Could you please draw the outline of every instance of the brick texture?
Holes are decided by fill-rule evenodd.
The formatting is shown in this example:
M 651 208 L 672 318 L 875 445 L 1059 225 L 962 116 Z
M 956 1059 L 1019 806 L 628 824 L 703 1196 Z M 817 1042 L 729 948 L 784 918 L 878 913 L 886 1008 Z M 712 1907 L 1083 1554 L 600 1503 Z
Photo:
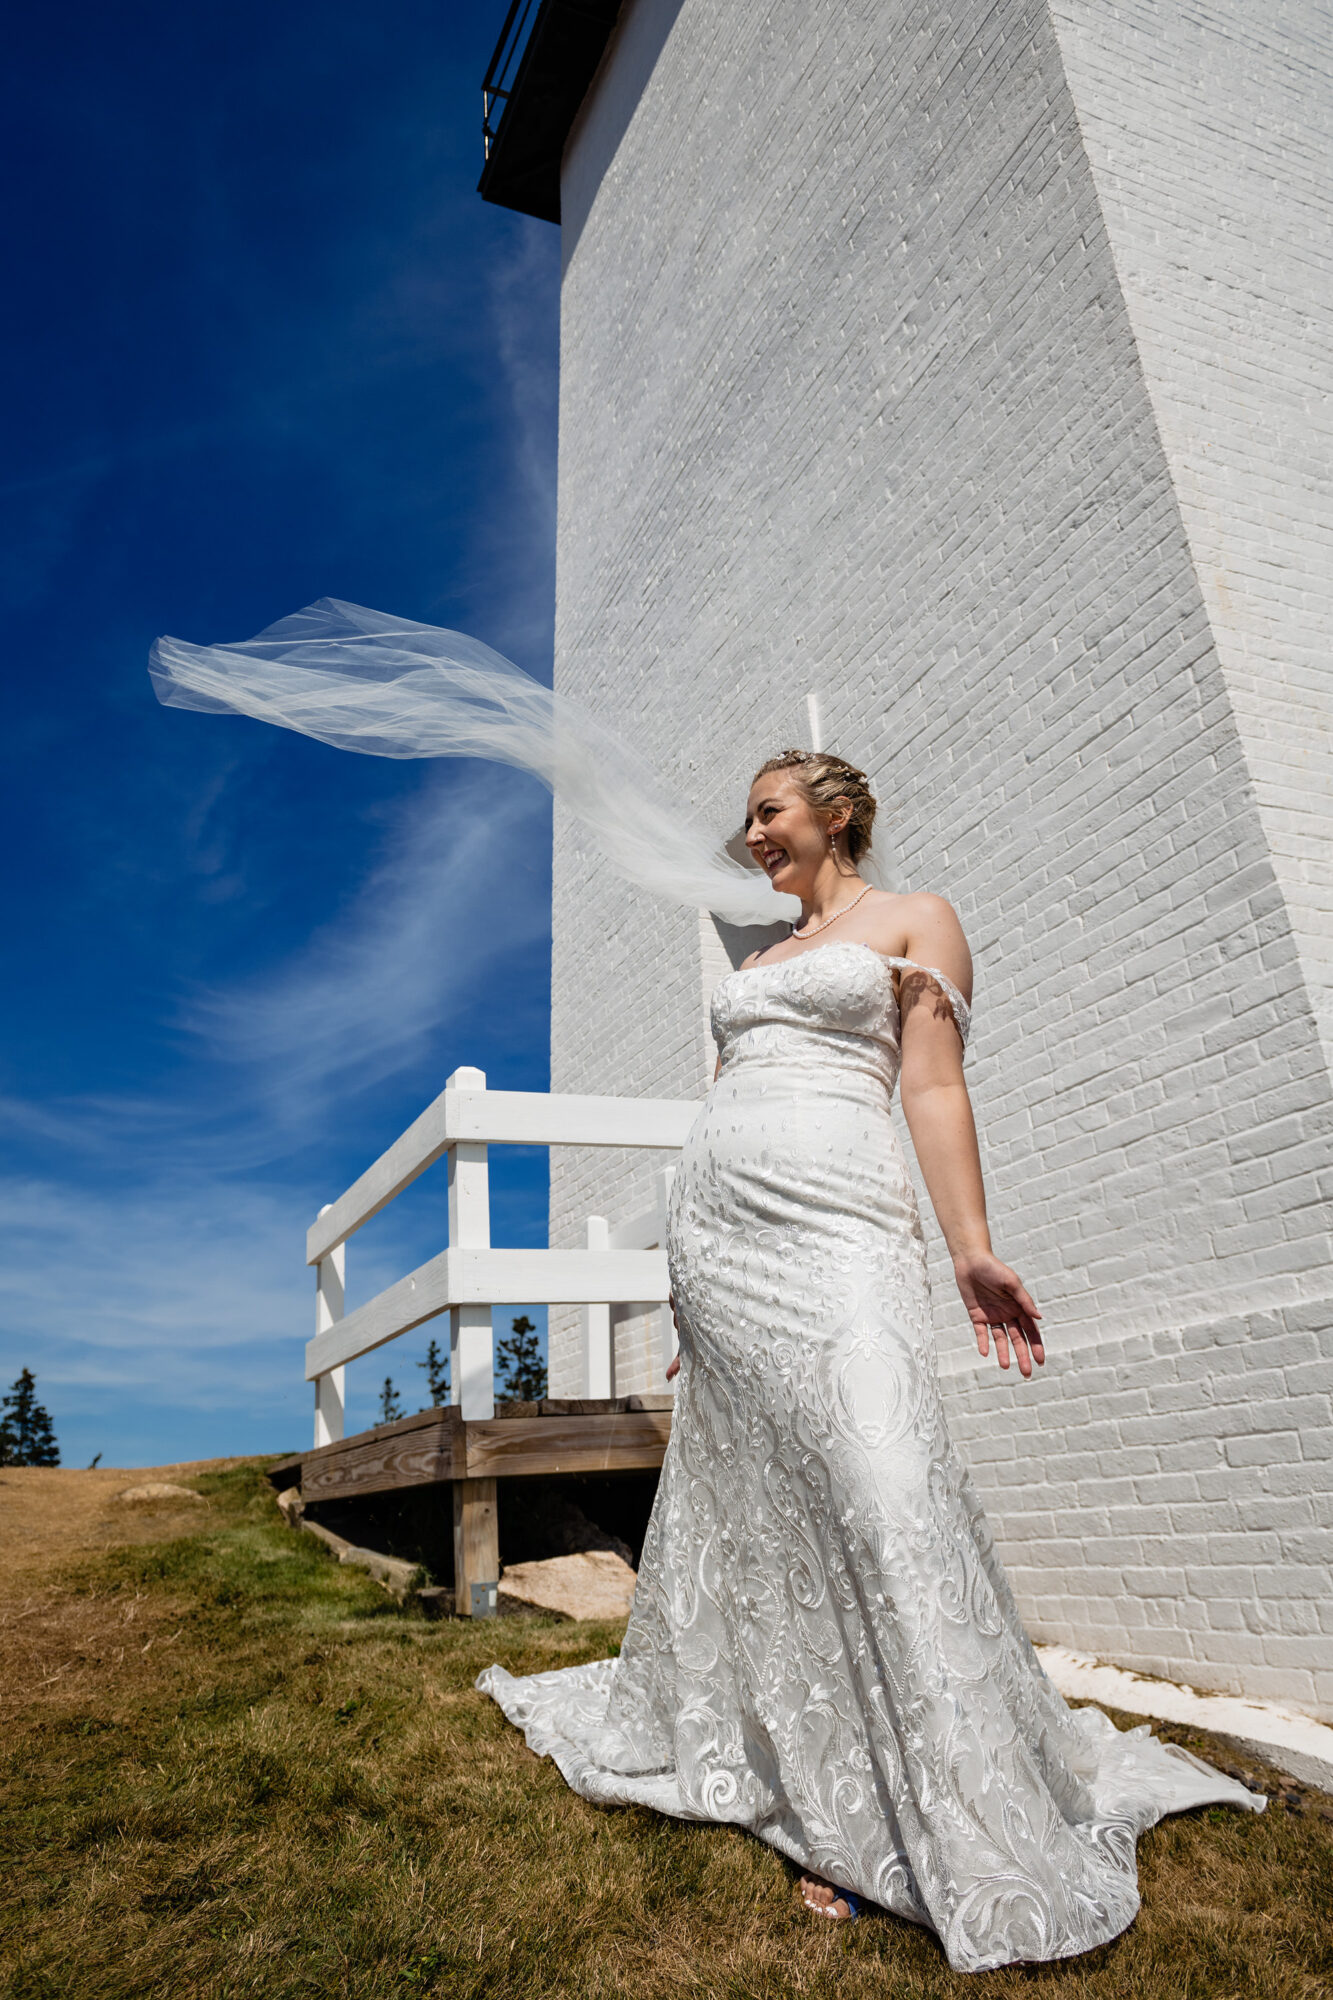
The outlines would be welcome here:
M 973 1082 L 998 1246 L 1038 1292 L 1056 1358 L 1023 1392 L 975 1371 L 948 1275 L 936 1270 L 937 1323 L 956 1421 L 1036 1629 L 1122 1661 L 1333 1712 L 1309 1619 L 1328 1619 L 1329 1220 L 1326 1179 L 1333 1092 L 1320 1024 L 1331 945 L 1317 850 L 1328 550 L 1313 504 L 1328 456 L 1300 424 L 1327 284 L 1298 211 L 1317 172 L 1311 105 L 1329 34 L 1314 5 L 1277 7 L 1259 26 L 1236 5 L 892 4 L 632 0 L 566 150 L 556 680 L 636 740 L 724 832 L 734 829 L 754 765 L 801 734 L 806 692 L 818 694 L 827 740 L 876 774 L 889 875 L 955 901 L 978 958 Z M 703 1009 L 725 957 L 714 926 L 626 891 L 556 815 L 552 1087 L 689 1096 L 712 1070 Z M 551 1242 L 580 1242 L 588 1211 L 627 1216 L 646 1201 L 649 1158 L 555 1155 Z M 631 1322 L 617 1341 L 617 1388 L 655 1386 L 656 1341 Z M 573 1317 L 552 1314 L 552 1387 L 576 1391 L 580 1361 Z M 1244 142 L 1248 75 L 1259 78 L 1264 142 Z M 1210 127 L 1210 79 L 1227 71 L 1224 120 Z
M 1333 14 L 1304 0 L 1253 6 L 1218 0 L 1205 6 L 1137 0 L 1111 8 L 1055 0 L 1053 14 L 1094 178 L 1260 810 L 1327 1048 L 1333 1045 L 1333 676 L 1328 665 L 1333 616 L 1333 395 L 1333 272 L 1327 220 L 1333 208 Z

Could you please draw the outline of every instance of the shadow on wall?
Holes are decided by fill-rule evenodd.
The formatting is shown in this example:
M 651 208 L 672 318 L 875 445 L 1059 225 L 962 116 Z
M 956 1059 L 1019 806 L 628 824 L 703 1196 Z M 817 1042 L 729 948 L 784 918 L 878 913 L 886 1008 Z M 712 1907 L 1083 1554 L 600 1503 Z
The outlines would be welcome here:
M 623 11 L 566 142 L 561 179 L 561 233 L 562 269 L 567 268 L 596 194 L 622 141 L 683 4 L 683 0 L 642 0 Z M 614 63 L 614 81 L 606 81 L 605 72 Z

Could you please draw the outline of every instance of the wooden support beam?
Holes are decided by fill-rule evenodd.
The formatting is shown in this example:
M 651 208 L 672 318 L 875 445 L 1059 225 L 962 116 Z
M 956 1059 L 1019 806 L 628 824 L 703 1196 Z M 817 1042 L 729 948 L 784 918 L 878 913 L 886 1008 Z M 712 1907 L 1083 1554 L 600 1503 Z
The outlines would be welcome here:
M 495 1615 L 500 1571 L 498 1543 L 498 1513 L 495 1477 L 458 1479 L 453 1486 L 455 1610 L 461 1616 L 483 1617 Z

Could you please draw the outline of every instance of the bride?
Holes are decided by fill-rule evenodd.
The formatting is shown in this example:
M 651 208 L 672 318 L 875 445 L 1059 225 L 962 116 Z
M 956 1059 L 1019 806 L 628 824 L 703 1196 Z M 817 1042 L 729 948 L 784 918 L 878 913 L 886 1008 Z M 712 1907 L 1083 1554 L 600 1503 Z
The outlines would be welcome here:
M 1023 1629 L 977 1498 L 948 1437 L 934 1359 L 925 1255 L 915 1197 L 888 1110 L 895 1086 L 979 1350 L 1028 1379 L 1044 1359 L 1037 1308 L 1018 1275 L 993 1253 L 962 1055 L 969 1027 L 971 956 L 955 912 L 937 895 L 881 893 L 859 876 L 877 806 L 862 773 L 833 755 L 790 750 L 762 765 L 748 796 L 746 843 L 778 891 L 800 898 L 800 921 L 718 984 L 711 1007 L 718 1068 L 674 1179 L 666 1247 L 680 1344 L 677 1407 L 620 1658 L 519 1679 L 492 1665 L 477 1681 L 585 1798 L 746 1827 L 798 1864 L 806 1906 L 833 1921 L 855 1918 L 863 1898 L 935 1930 L 956 1970 L 1078 1954 L 1119 1934 L 1137 1913 L 1135 1838 L 1165 1813 L 1219 1800 L 1259 1810 L 1263 1800 L 1145 1728 L 1120 1734 L 1098 1710 L 1071 1711 L 1045 1676 Z
M 876 806 L 862 772 L 830 754 L 788 751 L 762 766 L 748 796 L 747 841 L 769 879 L 742 868 L 602 721 L 469 636 L 325 598 L 245 641 L 207 647 L 163 637 L 149 660 L 155 690 L 167 706 L 258 718 L 358 753 L 414 758 L 482 756 L 532 772 L 558 795 L 611 865 L 647 893 L 745 925 L 797 911 L 790 935 L 720 981 L 711 1003 L 719 1066 L 673 1181 L 667 1252 L 680 1341 L 678 1402 L 620 1658 L 519 1679 L 492 1665 L 478 1681 L 584 1798 L 746 1827 L 797 1864 L 810 1910 L 846 1922 L 866 1900 L 933 1929 L 960 1971 L 1070 1956 L 1117 1936 L 1137 1910 L 1135 1838 L 1166 1813 L 1217 1801 L 1260 1810 L 1264 1800 L 1142 1727 L 1122 1735 L 1097 1709 L 1069 1710 L 1036 1661 L 943 1415 L 934 1356 L 925 1258 L 915 1196 L 888 1112 L 895 1085 L 980 1351 L 1027 1378 L 1044 1360 L 1037 1308 L 1016 1274 L 992 1253 L 962 1056 L 970 1019 L 971 959 L 954 911 L 937 896 L 883 894 L 862 880 Z

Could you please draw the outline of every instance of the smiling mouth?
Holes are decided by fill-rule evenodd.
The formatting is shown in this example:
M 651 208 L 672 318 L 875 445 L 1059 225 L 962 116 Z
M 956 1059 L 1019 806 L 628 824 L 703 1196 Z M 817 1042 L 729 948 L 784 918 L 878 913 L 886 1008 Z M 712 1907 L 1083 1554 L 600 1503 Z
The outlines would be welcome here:
M 770 875 L 789 858 L 784 850 L 774 848 L 763 850 L 761 856 L 763 866 Z

